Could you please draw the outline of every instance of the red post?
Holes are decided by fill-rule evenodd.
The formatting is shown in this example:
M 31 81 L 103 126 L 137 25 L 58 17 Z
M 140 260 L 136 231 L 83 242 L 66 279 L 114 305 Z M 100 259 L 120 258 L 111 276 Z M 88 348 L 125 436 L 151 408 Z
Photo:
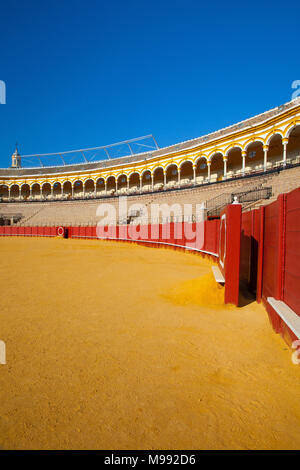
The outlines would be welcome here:
M 224 225 L 225 237 L 223 251 L 222 255 L 223 261 L 221 261 L 221 268 L 225 275 L 225 303 L 230 303 L 238 305 L 239 301 L 239 286 L 240 256 L 241 234 L 242 209 L 240 204 L 232 204 L 227 206 L 221 217 L 221 219 Z
M 260 303 L 262 298 L 262 294 L 263 274 L 263 264 L 264 242 L 264 231 L 265 211 L 265 207 L 261 206 L 259 209 L 260 226 L 259 237 L 258 261 L 257 272 L 257 291 L 256 298 L 258 303 Z
M 284 259 L 284 246 L 285 242 L 286 220 L 286 194 L 281 194 L 278 198 L 279 209 L 278 220 L 278 240 L 277 247 L 278 245 L 277 260 L 276 287 L 275 290 L 275 299 L 279 300 L 283 299 L 283 281 Z

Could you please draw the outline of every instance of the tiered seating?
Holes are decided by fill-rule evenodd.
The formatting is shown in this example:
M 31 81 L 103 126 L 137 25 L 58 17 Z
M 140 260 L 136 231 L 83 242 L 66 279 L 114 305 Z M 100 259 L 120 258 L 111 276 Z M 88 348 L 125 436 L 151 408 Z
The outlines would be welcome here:
M 223 194 L 232 194 L 253 189 L 253 188 L 271 186 L 273 190 L 272 200 L 280 194 L 299 187 L 300 177 L 300 166 L 278 172 L 257 176 L 246 179 L 234 179 L 218 184 L 207 185 L 200 187 L 192 187 L 188 189 L 180 189 L 171 191 L 159 192 L 131 196 L 127 198 L 128 208 L 133 204 L 145 204 L 150 216 L 150 210 L 151 204 L 160 204 L 179 205 L 172 215 L 173 220 L 179 220 L 181 216 L 181 208 L 183 204 L 192 204 L 193 209 L 192 213 L 194 217 L 196 213 L 196 204 L 205 203 L 211 199 Z M 96 214 L 97 208 L 101 203 L 110 204 L 116 209 L 116 213 L 118 217 L 119 197 L 110 197 L 101 199 L 85 200 L 32 202 L 7 204 L 0 204 L 0 210 L 2 214 L 14 212 L 22 214 L 22 219 L 19 225 L 41 226 L 42 225 L 95 225 L 99 219 Z M 270 202 L 271 199 L 246 204 L 245 208 L 251 209 L 260 205 Z M 121 220 L 121 223 L 126 223 L 126 220 Z M 146 210 L 143 215 L 145 221 Z M 130 217 L 133 222 L 135 217 Z M 162 221 L 162 217 L 160 213 L 160 221 Z

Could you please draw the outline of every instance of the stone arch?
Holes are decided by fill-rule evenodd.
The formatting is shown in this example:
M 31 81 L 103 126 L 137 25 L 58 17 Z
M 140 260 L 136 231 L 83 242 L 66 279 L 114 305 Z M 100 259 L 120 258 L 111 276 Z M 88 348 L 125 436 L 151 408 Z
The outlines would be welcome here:
M 140 186 L 140 177 L 141 179 L 139 172 L 135 171 L 131 173 L 128 178 L 129 184 L 129 189 L 131 192 L 135 192 L 139 190 Z
M 168 164 L 165 170 L 166 174 L 166 184 L 169 185 L 176 185 L 178 182 L 178 168 L 177 163 L 173 163 L 175 162 Z
M 84 185 L 84 189 L 85 195 L 90 196 L 94 195 L 95 191 L 95 184 L 94 179 L 90 178 L 89 178 L 85 180 Z
M 193 168 L 193 162 L 190 160 L 186 160 L 180 163 L 180 183 L 184 185 L 185 184 L 189 184 L 193 182 L 194 175 Z
M 11 198 L 19 198 L 20 196 L 20 186 L 17 184 L 15 183 L 11 185 L 10 194 Z
M 245 150 L 246 154 L 245 159 L 245 173 L 250 173 L 257 170 L 262 170 L 263 168 L 264 154 L 263 147 L 264 143 L 263 140 L 259 139 L 257 140 L 253 140 L 248 142 L 245 146 Z
M 83 196 L 83 181 L 80 179 L 76 179 L 73 184 L 73 191 L 74 197 L 75 197 L 79 198 Z
M 61 197 L 62 189 L 62 185 L 60 181 L 56 181 L 54 182 L 53 183 L 52 188 L 53 194 L 56 198 Z
M 41 194 L 41 188 L 39 183 L 35 182 L 31 185 L 31 189 L 32 197 L 35 198 L 40 198 Z
M 292 163 L 293 161 L 296 162 L 300 161 L 300 123 L 298 123 L 291 128 L 289 134 L 287 148 L 287 161 Z
M 282 133 L 276 133 L 278 132 L 274 133 L 268 138 L 267 143 L 268 147 L 267 156 L 267 168 L 277 164 L 283 159 L 283 150 L 282 137 Z
M 218 152 L 215 152 L 209 156 L 209 162 L 211 163 L 210 170 L 210 180 L 211 182 L 215 181 L 219 181 L 223 179 L 224 172 L 223 153 L 220 151 L 216 151 Z
M 163 187 L 164 183 L 164 171 L 162 166 L 158 166 L 154 168 L 153 173 L 153 183 L 154 189 L 160 189 Z
M 122 193 L 126 192 L 127 188 L 127 175 L 123 173 L 117 176 L 117 190 Z
M 72 194 L 72 185 L 71 181 L 67 180 L 63 182 L 63 196 L 67 198 L 71 198 Z
M 107 188 L 107 192 L 110 194 L 114 194 L 116 190 L 116 177 L 113 175 L 109 175 L 106 180 Z
M 227 148 L 226 152 L 227 162 L 227 177 L 230 178 L 234 176 L 235 175 L 239 175 L 242 171 L 242 147 L 239 145 L 235 145 L 228 148 Z
M 30 195 L 30 187 L 29 183 L 23 183 L 21 186 L 21 197 L 25 199 L 28 199 Z
M 141 181 L 142 189 L 143 191 L 147 191 L 151 190 L 152 186 L 152 174 L 150 169 L 149 168 L 144 170 L 141 176 Z
M 198 184 L 202 183 L 206 180 L 208 172 L 207 164 L 207 160 L 206 156 L 203 155 L 198 157 L 195 163 L 196 163 L 196 183 Z
M 5 184 L 1 184 L 3 185 L 0 185 L 0 199 L 4 199 L 7 200 L 9 196 L 9 185 Z
M 105 192 L 105 178 L 103 177 L 98 177 L 96 181 L 96 194 L 100 194 Z

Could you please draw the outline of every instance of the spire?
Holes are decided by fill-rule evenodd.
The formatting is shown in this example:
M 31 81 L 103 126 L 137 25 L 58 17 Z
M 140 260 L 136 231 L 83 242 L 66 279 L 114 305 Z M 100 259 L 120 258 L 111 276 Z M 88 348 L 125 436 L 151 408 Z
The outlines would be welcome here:
M 21 166 L 21 155 L 19 154 L 18 147 L 18 143 L 16 142 L 15 152 L 13 153 L 12 158 L 12 163 L 11 167 L 14 168 L 20 168 Z

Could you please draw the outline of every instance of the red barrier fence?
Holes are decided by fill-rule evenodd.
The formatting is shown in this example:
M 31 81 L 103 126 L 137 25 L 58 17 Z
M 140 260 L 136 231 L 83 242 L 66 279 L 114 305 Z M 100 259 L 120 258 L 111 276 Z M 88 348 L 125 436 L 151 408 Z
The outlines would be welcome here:
M 284 308 L 289 308 L 296 319 L 300 316 L 300 188 L 289 193 L 280 195 L 276 201 L 264 207 L 242 214 L 241 205 L 237 204 L 228 205 L 219 219 L 196 223 L 183 222 L 137 226 L 131 225 L 112 226 L 62 227 L 38 227 L 0 226 L 0 236 L 34 236 L 47 237 L 62 236 L 72 238 L 104 239 L 139 242 L 147 246 L 169 246 L 176 249 L 184 249 L 214 256 L 225 279 L 225 301 L 238 305 L 241 286 L 255 294 L 258 302 L 262 300 L 269 314 L 270 320 L 275 330 L 281 333 L 288 343 L 299 337 L 296 328 L 285 322 L 284 315 L 279 315 L 276 302 L 281 301 Z
M 280 195 L 277 200 L 270 204 L 253 211 L 242 214 L 241 235 L 241 246 L 240 277 L 239 281 L 241 286 L 247 286 L 248 290 L 256 294 L 256 298 L 258 302 L 262 300 L 267 310 L 273 329 L 282 335 L 289 345 L 300 336 L 299 322 L 300 312 L 300 188 L 289 193 Z

